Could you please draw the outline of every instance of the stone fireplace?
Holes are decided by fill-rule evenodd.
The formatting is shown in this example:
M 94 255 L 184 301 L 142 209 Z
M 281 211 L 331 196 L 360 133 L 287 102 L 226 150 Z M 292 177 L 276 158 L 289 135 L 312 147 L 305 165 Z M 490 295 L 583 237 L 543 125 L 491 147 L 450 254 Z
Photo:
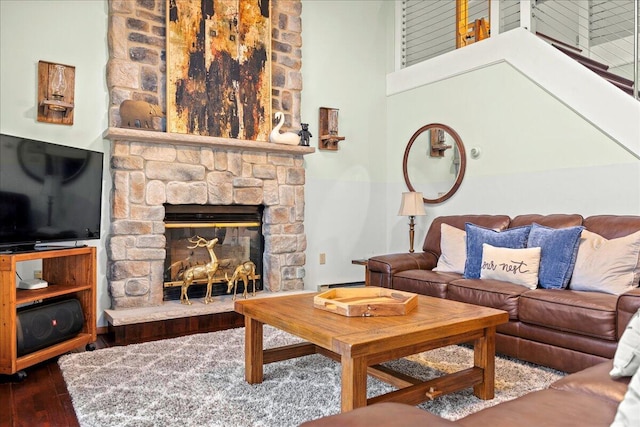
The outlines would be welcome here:
M 115 128 L 109 128 L 104 136 L 112 141 L 111 165 L 112 177 L 111 212 L 111 228 L 107 246 L 109 287 L 113 309 L 158 305 L 163 302 L 163 281 L 166 254 L 165 223 L 165 204 L 175 205 L 252 206 L 260 205 L 264 207 L 262 230 L 264 241 L 263 270 L 262 284 L 265 291 L 303 290 L 306 241 L 304 230 L 304 195 L 305 173 L 302 156 L 315 150 L 309 147 L 280 145 L 267 143 Z
M 103 137 L 111 140 L 111 223 L 107 245 L 107 278 L 113 309 L 162 305 L 166 249 L 165 228 L 165 205 L 260 206 L 264 208 L 262 229 L 264 244 L 262 286 L 268 292 L 303 289 L 306 240 L 304 232 L 304 192 L 305 176 L 303 156 L 316 150 L 309 147 L 280 145 L 262 142 L 137 130 L 120 128 L 119 106 L 124 99 L 142 100 L 161 106 L 164 112 L 166 84 L 165 14 L 166 0 L 110 0 L 109 5 L 107 84 L 110 95 L 109 126 Z M 301 65 L 301 2 L 297 0 L 271 0 L 271 43 L 272 109 L 284 112 L 287 124 L 293 130 L 300 129 Z

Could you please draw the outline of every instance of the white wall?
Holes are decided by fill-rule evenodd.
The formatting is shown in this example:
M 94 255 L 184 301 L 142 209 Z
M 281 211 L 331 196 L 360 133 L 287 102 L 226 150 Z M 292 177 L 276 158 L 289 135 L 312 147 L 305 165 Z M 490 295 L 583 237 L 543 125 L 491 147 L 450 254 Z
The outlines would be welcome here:
M 102 139 L 101 134 L 107 127 L 107 114 L 108 96 L 106 85 L 105 67 L 108 59 L 107 40 L 107 3 L 103 1 L 57 1 L 1 0 L 0 8 L 0 132 L 108 153 L 108 142 Z M 75 66 L 75 99 L 74 122 L 72 126 L 37 122 L 37 67 L 40 60 Z M 104 325 L 103 309 L 110 307 L 105 271 L 106 267 L 105 238 L 108 231 L 108 198 L 110 183 L 105 155 L 105 177 L 103 181 L 102 234 L 103 238 L 99 241 L 92 240 L 85 243 L 98 247 L 98 325 Z M 23 265 L 23 272 L 28 279 L 32 265 Z
M 431 217 L 445 214 L 494 213 L 513 215 L 528 213 L 578 213 L 585 216 L 597 214 L 640 214 L 640 163 L 636 157 L 564 104 L 504 61 L 389 96 L 388 101 L 388 157 L 390 165 L 388 178 L 390 197 L 398 192 L 393 183 L 403 184 L 402 159 L 404 147 L 415 130 L 427 123 L 438 122 L 447 124 L 459 133 L 467 151 L 467 172 L 458 192 L 450 200 L 438 205 L 426 206 L 428 217 L 418 219 L 428 224 Z M 388 239 L 391 252 L 403 248 L 402 235 L 392 226 Z M 474 147 L 481 148 L 481 156 L 476 160 L 470 158 L 469 150 Z M 426 230 L 423 226 L 415 235 L 422 240 Z M 627 126 L 639 126 L 637 121 Z
M 362 266 L 352 265 L 351 260 L 385 252 L 386 218 L 386 170 L 388 163 L 385 157 L 385 75 L 393 58 L 387 40 L 393 34 L 384 29 L 392 23 L 394 3 L 386 1 L 303 1 L 302 13 L 303 39 L 303 67 L 304 85 L 302 94 L 301 121 L 309 123 L 313 137 L 310 144 L 317 147 L 319 107 L 339 108 L 339 134 L 347 138 L 340 142 L 338 151 L 321 151 L 305 156 L 306 182 L 305 230 L 308 243 L 305 288 L 316 289 L 319 285 L 363 280 L 364 270 Z M 326 253 L 326 264 L 319 265 L 319 253 Z M 398 210 L 400 198 L 392 202 Z

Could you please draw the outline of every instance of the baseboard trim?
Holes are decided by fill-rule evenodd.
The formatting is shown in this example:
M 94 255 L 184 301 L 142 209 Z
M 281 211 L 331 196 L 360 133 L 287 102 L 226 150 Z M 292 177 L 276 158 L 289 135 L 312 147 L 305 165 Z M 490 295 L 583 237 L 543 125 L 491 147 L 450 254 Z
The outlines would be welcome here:
M 365 286 L 365 282 L 363 281 L 360 281 L 356 282 L 350 282 L 333 284 L 321 285 L 318 287 L 318 291 L 320 292 L 328 290 L 333 288 L 346 287 L 361 287 Z

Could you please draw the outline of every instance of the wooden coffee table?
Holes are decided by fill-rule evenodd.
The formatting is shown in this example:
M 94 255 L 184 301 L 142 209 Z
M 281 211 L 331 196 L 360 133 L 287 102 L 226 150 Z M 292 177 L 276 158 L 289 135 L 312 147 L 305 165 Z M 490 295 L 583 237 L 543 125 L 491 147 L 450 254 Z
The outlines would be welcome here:
M 495 327 L 508 321 L 508 314 L 504 311 L 432 297 L 419 296 L 418 307 L 406 315 L 382 317 L 347 317 L 313 307 L 314 293 L 235 301 L 235 311 L 245 316 L 245 378 L 248 383 L 254 384 L 263 382 L 263 365 L 315 353 L 320 353 L 341 363 L 341 411 L 346 411 L 382 401 L 402 402 L 414 405 L 441 395 L 473 386 L 475 396 L 484 399 L 493 399 L 494 393 Z M 424 382 L 391 370 L 379 363 L 437 348 L 462 343 L 472 343 L 474 347 L 474 367 Z M 270 325 L 306 340 L 308 342 L 263 350 L 263 324 Z M 398 390 L 367 400 L 367 373 L 395 386 Z

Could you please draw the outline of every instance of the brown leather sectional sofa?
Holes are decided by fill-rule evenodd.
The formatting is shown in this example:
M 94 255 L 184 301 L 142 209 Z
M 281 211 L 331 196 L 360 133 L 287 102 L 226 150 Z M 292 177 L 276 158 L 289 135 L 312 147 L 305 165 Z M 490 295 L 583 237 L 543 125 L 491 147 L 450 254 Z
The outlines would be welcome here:
M 357 427 L 384 426 L 404 427 L 427 426 L 433 427 L 446 426 L 538 427 L 543 426 L 565 427 L 582 426 L 609 426 L 614 420 L 618 406 L 625 394 L 629 383 L 629 377 L 616 380 L 612 379 L 609 374 L 613 364 L 610 360 L 567 376 L 556 382 L 546 389 L 530 393 L 519 398 L 505 402 L 469 415 L 456 421 L 450 421 L 413 406 L 395 403 L 381 403 L 332 416 L 326 417 L 303 424 L 304 427 L 322 427 L 326 426 Z
M 496 346 L 497 352 L 572 373 L 546 388 L 488 408 L 451 422 L 414 406 L 396 403 L 380 403 L 305 423 L 304 427 L 338 426 L 347 427 L 368 427 L 373 425 L 401 427 L 428 426 L 532 426 L 610 426 L 627 391 L 630 378 L 612 379 L 610 373 L 617 344 L 633 314 L 640 308 L 640 288 L 635 288 L 620 295 L 564 289 L 535 289 L 496 280 L 462 278 L 461 274 L 432 271 L 440 257 L 441 223 L 464 229 L 466 221 L 488 228 L 502 230 L 534 223 L 553 228 L 581 226 L 608 239 L 619 238 L 640 231 L 640 216 L 595 216 L 583 218 L 579 215 L 525 215 L 512 218 L 500 215 L 471 215 L 438 217 L 430 226 L 421 253 L 384 255 L 368 259 L 369 284 L 503 309 L 510 314 L 510 322 L 497 328 Z
M 585 218 L 575 214 L 555 214 L 551 215 L 523 215 L 512 218 L 504 215 L 470 215 L 437 217 L 432 223 L 423 244 L 423 252 L 396 254 L 371 257 L 368 262 L 369 284 L 491 307 L 507 311 L 511 317 L 509 323 L 497 327 L 496 352 L 567 372 L 575 372 L 613 358 L 620 337 L 632 315 L 640 308 L 640 289 L 636 288 L 620 295 L 597 292 L 574 291 L 570 289 L 530 289 L 520 285 L 491 279 L 466 279 L 460 274 L 433 271 L 440 255 L 441 227 L 442 222 L 463 230 L 467 222 L 491 229 L 502 230 L 536 223 L 546 227 L 559 228 L 579 225 L 608 239 L 619 238 L 640 231 L 640 216 L 599 215 Z

